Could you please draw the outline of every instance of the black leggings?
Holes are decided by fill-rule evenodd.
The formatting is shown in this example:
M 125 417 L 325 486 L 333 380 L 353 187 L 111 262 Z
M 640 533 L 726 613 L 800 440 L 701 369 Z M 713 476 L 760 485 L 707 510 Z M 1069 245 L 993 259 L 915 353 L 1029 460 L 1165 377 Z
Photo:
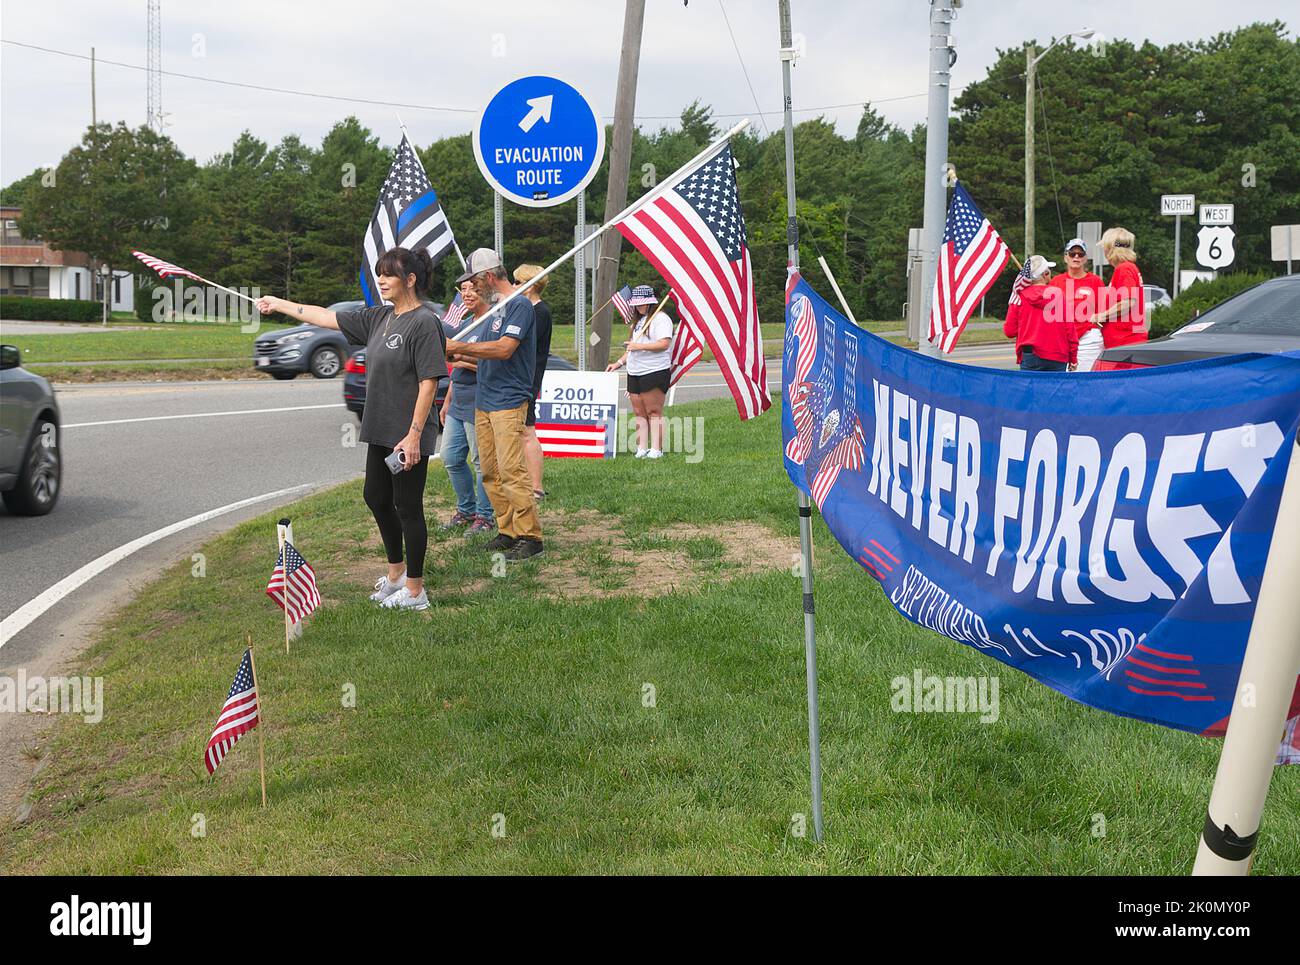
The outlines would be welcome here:
M 427 526 L 424 513 L 423 498 L 429 458 L 423 455 L 418 465 L 393 475 L 384 461 L 394 450 L 370 443 L 367 454 L 364 498 L 376 521 L 385 547 L 388 563 L 393 564 L 402 563 L 404 542 L 408 578 L 421 579 L 427 546 Z

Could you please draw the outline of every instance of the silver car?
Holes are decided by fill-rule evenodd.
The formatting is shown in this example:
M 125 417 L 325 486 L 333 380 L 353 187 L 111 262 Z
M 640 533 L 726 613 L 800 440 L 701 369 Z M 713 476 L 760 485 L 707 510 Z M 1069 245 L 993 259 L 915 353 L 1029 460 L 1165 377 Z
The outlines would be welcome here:
M 59 495 L 61 479 L 60 416 L 53 389 L 47 380 L 22 368 L 20 350 L 12 345 L 0 345 L 0 493 L 9 512 L 18 515 L 45 515 L 54 508 Z

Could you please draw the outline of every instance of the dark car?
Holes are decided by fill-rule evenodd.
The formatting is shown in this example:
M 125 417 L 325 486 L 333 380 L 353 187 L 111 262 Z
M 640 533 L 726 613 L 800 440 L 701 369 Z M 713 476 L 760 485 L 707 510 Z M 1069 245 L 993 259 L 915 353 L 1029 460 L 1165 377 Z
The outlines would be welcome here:
M 310 372 L 315 378 L 334 378 L 341 371 L 352 347 L 339 331 L 306 324 L 271 332 L 258 336 L 254 346 L 254 369 L 264 371 L 281 380 L 294 379 L 299 373 Z M 327 307 L 334 312 L 359 310 L 366 307 L 366 303 L 358 300 L 335 303 Z M 425 302 L 440 315 L 443 307 L 440 303 Z
M 346 407 L 360 419 L 364 408 L 366 393 L 365 349 L 363 348 L 354 352 L 346 362 L 343 392 Z M 547 369 L 574 371 L 577 367 L 565 359 L 555 355 L 548 356 Z M 446 396 L 450 382 L 447 377 L 439 380 L 435 396 L 435 406 L 441 405 Z
M 45 515 L 53 509 L 57 501 L 61 482 L 60 415 L 53 389 L 47 380 L 22 368 L 20 350 L 12 345 L 0 345 L 0 492 L 7 510 L 17 515 Z
M 1154 340 L 1106 349 L 1095 364 L 1093 371 L 1129 369 L 1245 353 L 1273 354 L 1300 350 L 1300 274 L 1273 278 L 1247 289 L 1209 309 L 1170 335 Z

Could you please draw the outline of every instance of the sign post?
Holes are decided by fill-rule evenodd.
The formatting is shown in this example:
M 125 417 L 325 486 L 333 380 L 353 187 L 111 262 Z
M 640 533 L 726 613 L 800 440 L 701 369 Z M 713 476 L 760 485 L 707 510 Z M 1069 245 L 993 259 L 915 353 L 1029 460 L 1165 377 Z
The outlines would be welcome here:
M 1173 216 L 1175 220 L 1175 244 L 1173 270 L 1172 297 L 1177 298 L 1179 291 L 1181 235 L 1181 217 L 1195 214 L 1195 200 L 1194 195 L 1161 195 L 1161 215 L 1166 216 Z
M 577 238 L 585 238 L 585 189 L 602 163 L 605 149 L 605 128 L 600 114 L 578 89 L 555 77 L 536 75 L 516 79 L 500 89 L 485 105 L 472 137 L 475 158 L 481 172 L 494 191 L 494 245 L 504 261 L 503 200 L 527 207 L 551 207 L 577 197 Z M 585 370 L 586 338 L 585 247 L 576 254 L 578 279 L 575 289 L 575 328 L 580 368 Z
M 1098 221 L 1076 223 L 1076 236 L 1084 241 L 1085 246 L 1092 269 L 1100 278 L 1102 274 L 1102 267 L 1105 263 L 1100 250 L 1100 239 L 1102 232 L 1102 223 Z
M 1292 272 L 1292 263 L 1295 258 L 1300 256 L 1300 225 L 1277 225 L 1270 228 L 1271 254 L 1271 261 L 1285 261 L 1287 266 L 1286 272 L 1289 276 Z

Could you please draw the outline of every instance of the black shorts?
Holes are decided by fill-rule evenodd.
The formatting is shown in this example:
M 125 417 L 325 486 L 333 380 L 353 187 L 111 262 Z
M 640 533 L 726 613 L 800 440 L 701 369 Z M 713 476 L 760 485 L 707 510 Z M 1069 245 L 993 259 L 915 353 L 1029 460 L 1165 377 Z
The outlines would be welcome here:
M 535 426 L 536 422 L 536 399 L 529 399 L 525 419 L 525 426 Z
M 667 394 L 670 381 L 670 369 L 667 368 L 642 375 L 627 374 L 627 392 L 631 394 L 641 394 L 657 389 Z

